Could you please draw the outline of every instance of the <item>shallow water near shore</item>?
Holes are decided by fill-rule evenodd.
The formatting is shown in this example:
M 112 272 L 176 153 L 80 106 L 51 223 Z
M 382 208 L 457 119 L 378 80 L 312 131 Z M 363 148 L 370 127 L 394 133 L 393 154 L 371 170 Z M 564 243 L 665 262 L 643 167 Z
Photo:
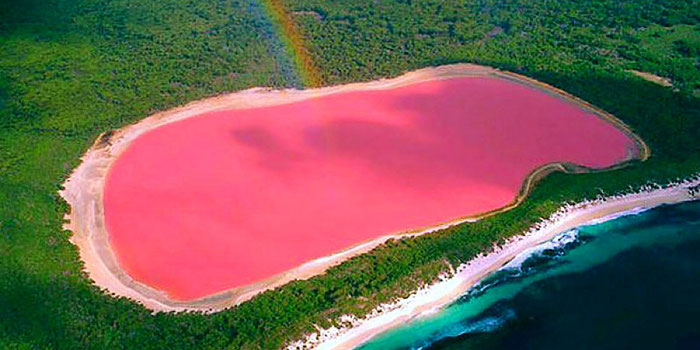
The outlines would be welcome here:
M 466 293 L 457 301 L 437 313 L 419 318 L 401 327 L 382 334 L 360 348 L 364 350 L 385 349 L 484 349 L 508 348 L 523 349 L 602 348 L 697 348 L 700 344 L 700 328 L 696 317 L 700 314 L 700 232 L 700 200 L 631 214 L 601 223 L 581 227 L 561 234 L 551 241 L 523 253 Z

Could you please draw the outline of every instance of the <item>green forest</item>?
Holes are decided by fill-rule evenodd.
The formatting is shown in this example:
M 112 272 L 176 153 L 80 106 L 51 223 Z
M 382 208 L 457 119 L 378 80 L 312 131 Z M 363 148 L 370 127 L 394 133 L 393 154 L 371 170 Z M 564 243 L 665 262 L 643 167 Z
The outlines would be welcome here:
M 618 192 L 653 182 L 663 183 L 696 174 L 700 169 L 700 3 L 696 0 L 571 0 L 549 1 L 505 0 L 284 0 L 284 4 L 304 37 L 325 85 L 372 80 L 423 67 L 460 62 L 477 63 L 515 72 L 549 83 L 606 110 L 624 121 L 651 146 L 652 158 L 618 170 L 578 175 L 555 173 L 541 181 L 522 205 L 508 212 L 416 238 L 394 240 L 309 280 L 293 282 L 230 309 L 212 314 L 152 312 L 127 299 L 113 297 L 90 282 L 62 224 L 68 208 L 56 193 L 99 133 L 117 129 L 156 112 L 209 96 L 256 86 L 300 87 L 299 79 L 259 0 L 27 0 L 0 2 L 0 349 L 276 349 L 314 329 L 312 325 L 327 326 L 338 316 L 349 313 L 362 316 L 377 305 L 406 295 L 454 266 L 523 231 L 567 202 Z M 648 72 L 670 79 L 672 87 L 666 87 L 638 78 L 630 70 Z

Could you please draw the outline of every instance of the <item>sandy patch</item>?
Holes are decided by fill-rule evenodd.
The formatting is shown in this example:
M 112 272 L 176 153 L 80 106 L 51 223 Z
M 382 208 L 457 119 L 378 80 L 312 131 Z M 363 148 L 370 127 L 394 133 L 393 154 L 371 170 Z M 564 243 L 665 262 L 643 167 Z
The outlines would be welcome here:
M 672 82 L 669 78 L 665 78 L 660 76 L 645 72 L 634 70 L 626 70 L 629 72 L 641 78 L 646 80 L 666 87 L 670 87 L 672 86 Z

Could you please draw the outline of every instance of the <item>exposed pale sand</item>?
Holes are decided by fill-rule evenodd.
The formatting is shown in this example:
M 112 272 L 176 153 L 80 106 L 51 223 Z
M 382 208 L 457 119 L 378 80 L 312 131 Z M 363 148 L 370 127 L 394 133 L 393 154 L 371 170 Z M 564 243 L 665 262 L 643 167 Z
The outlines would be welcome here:
M 287 350 L 298 349 L 351 349 L 359 346 L 381 333 L 405 323 L 415 318 L 431 314 L 460 297 L 470 288 L 489 274 L 503 266 L 520 253 L 530 248 L 552 239 L 558 234 L 583 225 L 603 222 L 628 213 L 633 214 L 643 210 L 666 204 L 671 204 L 700 199 L 697 188 L 700 184 L 700 177 L 696 176 L 693 179 L 662 188 L 645 188 L 639 192 L 598 199 L 564 207 L 525 234 L 512 240 L 492 253 L 480 256 L 459 267 L 453 276 L 444 278 L 439 282 L 418 291 L 410 297 L 388 305 L 382 305 L 366 318 L 360 320 L 350 317 L 344 317 L 340 320 L 352 325 L 342 329 L 335 328 L 325 329 L 310 335 L 304 340 L 290 344 Z
M 296 279 L 307 279 L 349 258 L 368 251 L 390 239 L 421 234 L 507 210 L 519 204 L 528 193 L 533 183 L 544 175 L 553 171 L 584 172 L 590 170 L 569 164 L 548 164 L 536 170 L 525 180 L 522 191 L 511 204 L 494 211 L 408 232 L 401 232 L 373 239 L 329 256 L 311 261 L 291 270 L 260 282 L 193 301 L 182 302 L 170 300 L 164 293 L 136 281 L 122 271 L 110 247 L 108 234 L 105 228 L 102 197 L 107 171 L 112 163 L 134 139 L 146 132 L 163 125 L 213 111 L 251 108 L 284 104 L 341 92 L 377 90 L 386 89 L 427 81 L 460 77 L 478 77 L 489 76 L 507 79 L 539 89 L 555 96 L 575 103 L 613 124 L 634 140 L 639 148 L 637 154 L 630 154 L 629 159 L 647 159 L 650 153 L 646 144 L 623 123 L 611 115 L 558 89 L 522 76 L 486 67 L 466 64 L 460 64 L 422 69 L 408 73 L 396 78 L 309 90 L 275 90 L 256 88 L 193 102 L 183 107 L 155 114 L 136 123 L 113 132 L 101 135 L 83 157 L 81 164 L 64 184 L 60 194 L 68 203 L 71 209 L 66 227 L 74 233 L 70 241 L 77 245 L 86 271 L 96 284 L 114 295 L 128 297 L 155 311 L 201 310 L 214 311 L 238 304 L 263 291 L 274 288 Z
M 671 87 L 672 83 L 670 79 L 646 72 L 639 71 L 635 70 L 626 70 L 629 72 L 641 78 L 654 83 L 667 87 Z

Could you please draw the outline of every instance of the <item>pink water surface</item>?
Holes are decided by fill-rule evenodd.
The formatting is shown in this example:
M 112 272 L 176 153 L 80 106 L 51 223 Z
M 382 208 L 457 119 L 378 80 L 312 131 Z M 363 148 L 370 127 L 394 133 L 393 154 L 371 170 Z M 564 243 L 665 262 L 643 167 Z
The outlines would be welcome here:
M 591 167 L 607 167 L 624 159 L 634 147 L 633 141 L 606 122 L 568 102 L 529 87 L 497 78 L 459 78 L 415 84 L 391 90 L 344 93 L 281 106 L 210 113 L 159 127 L 136 139 L 110 168 L 104 194 L 105 216 L 111 243 L 121 266 L 136 280 L 163 291 L 176 300 L 189 300 L 265 279 L 316 258 L 322 257 L 376 237 L 499 208 L 514 200 L 526 176 L 537 167 L 554 161 L 568 161 Z

